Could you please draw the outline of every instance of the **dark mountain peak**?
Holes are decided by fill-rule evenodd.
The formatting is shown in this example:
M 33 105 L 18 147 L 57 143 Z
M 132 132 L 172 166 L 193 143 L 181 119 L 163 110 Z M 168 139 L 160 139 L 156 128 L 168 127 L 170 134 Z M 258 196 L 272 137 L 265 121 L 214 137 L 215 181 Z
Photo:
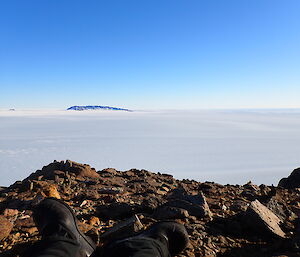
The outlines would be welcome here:
M 84 111 L 85 110 L 105 110 L 122 111 L 130 111 L 132 110 L 122 108 L 106 106 L 90 105 L 86 105 L 88 106 L 72 106 L 67 109 L 68 110 Z

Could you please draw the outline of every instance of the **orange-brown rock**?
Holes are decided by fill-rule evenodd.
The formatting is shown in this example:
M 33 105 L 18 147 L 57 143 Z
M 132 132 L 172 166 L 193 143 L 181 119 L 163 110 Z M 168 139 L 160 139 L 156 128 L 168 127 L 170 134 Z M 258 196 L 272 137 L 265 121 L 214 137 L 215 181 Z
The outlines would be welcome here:
M 98 217 L 92 216 L 89 221 L 89 224 L 93 226 L 96 225 L 100 225 L 100 221 Z
M 38 231 L 37 227 L 27 227 L 29 228 L 26 227 L 21 230 L 23 231 L 29 234 L 29 235 L 33 235 L 34 233 L 38 232 Z
M 56 186 L 51 184 L 52 185 L 50 185 L 47 187 L 43 189 L 43 193 L 48 197 L 53 197 L 58 199 L 62 199 L 61 198 Z
M 10 217 L 18 215 L 19 211 L 16 209 L 5 209 L 3 213 L 4 216 L 6 217 Z
M 21 217 L 15 221 L 15 229 L 16 227 L 19 231 L 20 230 L 24 228 L 28 228 L 35 227 L 35 225 L 32 215 L 26 215 Z
M 80 222 L 78 224 L 79 229 L 84 233 L 86 233 L 94 228 L 92 225 L 86 223 Z

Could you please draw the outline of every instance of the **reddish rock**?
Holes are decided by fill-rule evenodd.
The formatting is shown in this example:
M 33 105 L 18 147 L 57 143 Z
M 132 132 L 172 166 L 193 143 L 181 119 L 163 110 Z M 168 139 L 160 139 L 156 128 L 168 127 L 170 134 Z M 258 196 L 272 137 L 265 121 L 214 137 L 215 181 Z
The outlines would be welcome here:
M 17 216 L 19 212 L 17 209 L 5 209 L 3 213 L 4 216 L 7 217 Z
M 18 229 L 28 228 L 35 227 L 35 223 L 32 216 L 26 215 L 28 216 L 24 216 L 19 218 L 15 221 L 15 227 Z
M 26 179 L 29 180 L 40 180 L 40 178 L 53 180 L 57 175 L 57 177 L 61 177 L 69 179 L 73 176 L 81 180 L 83 180 L 86 178 L 99 178 L 100 176 L 96 171 L 95 169 L 90 167 L 90 165 L 86 164 L 82 164 L 68 160 L 66 161 L 61 161 L 59 162 L 55 161 L 46 166 L 43 167 L 42 170 L 39 170 L 34 173 L 33 173 Z
M 25 227 L 21 229 L 23 230 L 21 231 L 28 233 L 30 235 L 32 235 L 38 232 L 38 231 L 37 227 Z
M 111 186 L 118 187 L 123 187 L 125 184 L 125 179 L 122 177 L 113 177 L 108 180 L 106 180 L 106 184 L 110 184 Z
M 116 175 L 117 174 L 118 174 L 117 170 L 113 168 L 107 168 L 105 169 L 101 170 L 103 171 L 98 171 L 98 174 L 102 176 L 100 177 L 112 177 Z
M 95 228 L 91 225 L 86 223 L 80 222 L 78 224 L 79 229 L 84 233 L 86 233 L 91 230 Z
M 76 177 L 83 178 L 99 178 L 100 176 L 96 171 L 95 169 L 90 167 L 90 165 L 86 164 L 82 164 L 68 160 L 65 162 L 66 170 L 72 173 L 76 174 Z
M 81 191 L 78 197 L 80 198 L 92 200 L 96 200 L 99 199 L 99 192 L 98 194 L 97 190 L 86 190 L 82 192 Z
M 13 227 L 13 225 L 5 216 L 1 215 L 0 216 L 0 241 L 6 238 L 10 233 Z
M 136 175 L 136 174 L 135 170 L 127 170 L 129 171 L 125 171 L 124 174 L 125 177 L 130 179 L 131 178 L 135 177 Z

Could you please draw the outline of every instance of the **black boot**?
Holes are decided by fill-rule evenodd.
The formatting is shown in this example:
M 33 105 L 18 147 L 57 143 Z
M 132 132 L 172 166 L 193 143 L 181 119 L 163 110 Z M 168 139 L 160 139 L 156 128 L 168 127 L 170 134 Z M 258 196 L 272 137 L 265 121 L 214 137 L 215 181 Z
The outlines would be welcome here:
M 174 256 L 178 254 L 186 248 L 188 244 L 189 240 L 188 234 L 183 224 L 171 221 L 161 221 L 163 222 L 158 222 L 154 224 L 146 230 L 139 235 L 137 236 L 140 237 L 147 237 L 152 238 L 158 240 L 167 246 L 171 256 Z
M 178 254 L 185 249 L 189 241 L 189 238 L 186 230 L 183 225 L 173 221 L 162 221 L 154 224 L 144 231 L 135 236 L 130 237 L 112 242 L 105 246 L 102 250 L 101 257 L 117 257 L 121 256 L 126 257 L 128 256 L 133 257 L 167 257 L 174 256 Z
M 49 238 L 57 237 L 69 239 L 75 242 L 79 247 L 82 256 L 90 256 L 94 252 L 96 247 L 92 240 L 86 236 L 79 230 L 76 217 L 73 211 L 67 204 L 60 200 L 53 198 L 47 198 L 35 207 L 33 211 L 33 217 L 43 240 L 47 240 Z

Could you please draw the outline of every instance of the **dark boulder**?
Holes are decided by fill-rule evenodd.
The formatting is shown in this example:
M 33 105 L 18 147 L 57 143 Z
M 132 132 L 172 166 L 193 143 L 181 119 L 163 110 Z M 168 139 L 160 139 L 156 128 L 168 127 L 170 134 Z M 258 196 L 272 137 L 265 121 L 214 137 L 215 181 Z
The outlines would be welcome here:
M 300 187 L 300 168 L 296 168 L 298 169 L 294 169 L 292 172 L 287 178 L 283 178 L 279 181 L 278 186 L 281 187 L 288 189 L 291 189 Z
M 188 217 L 189 215 L 187 210 L 180 208 L 173 207 L 169 206 L 159 206 L 155 211 L 153 215 L 154 217 L 155 218 L 159 220 L 170 219 L 183 219 Z
M 208 217 L 211 218 L 212 214 L 207 203 L 206 199 L 204 195 L 201 191 L 194 195 L 190 194 L 183 188 L 179 188 L 172 190 L 168 195 L 168 202 L 164 205 L 183 209 L 188 211 L 189 215 L 194 216 L 200 218 Z

